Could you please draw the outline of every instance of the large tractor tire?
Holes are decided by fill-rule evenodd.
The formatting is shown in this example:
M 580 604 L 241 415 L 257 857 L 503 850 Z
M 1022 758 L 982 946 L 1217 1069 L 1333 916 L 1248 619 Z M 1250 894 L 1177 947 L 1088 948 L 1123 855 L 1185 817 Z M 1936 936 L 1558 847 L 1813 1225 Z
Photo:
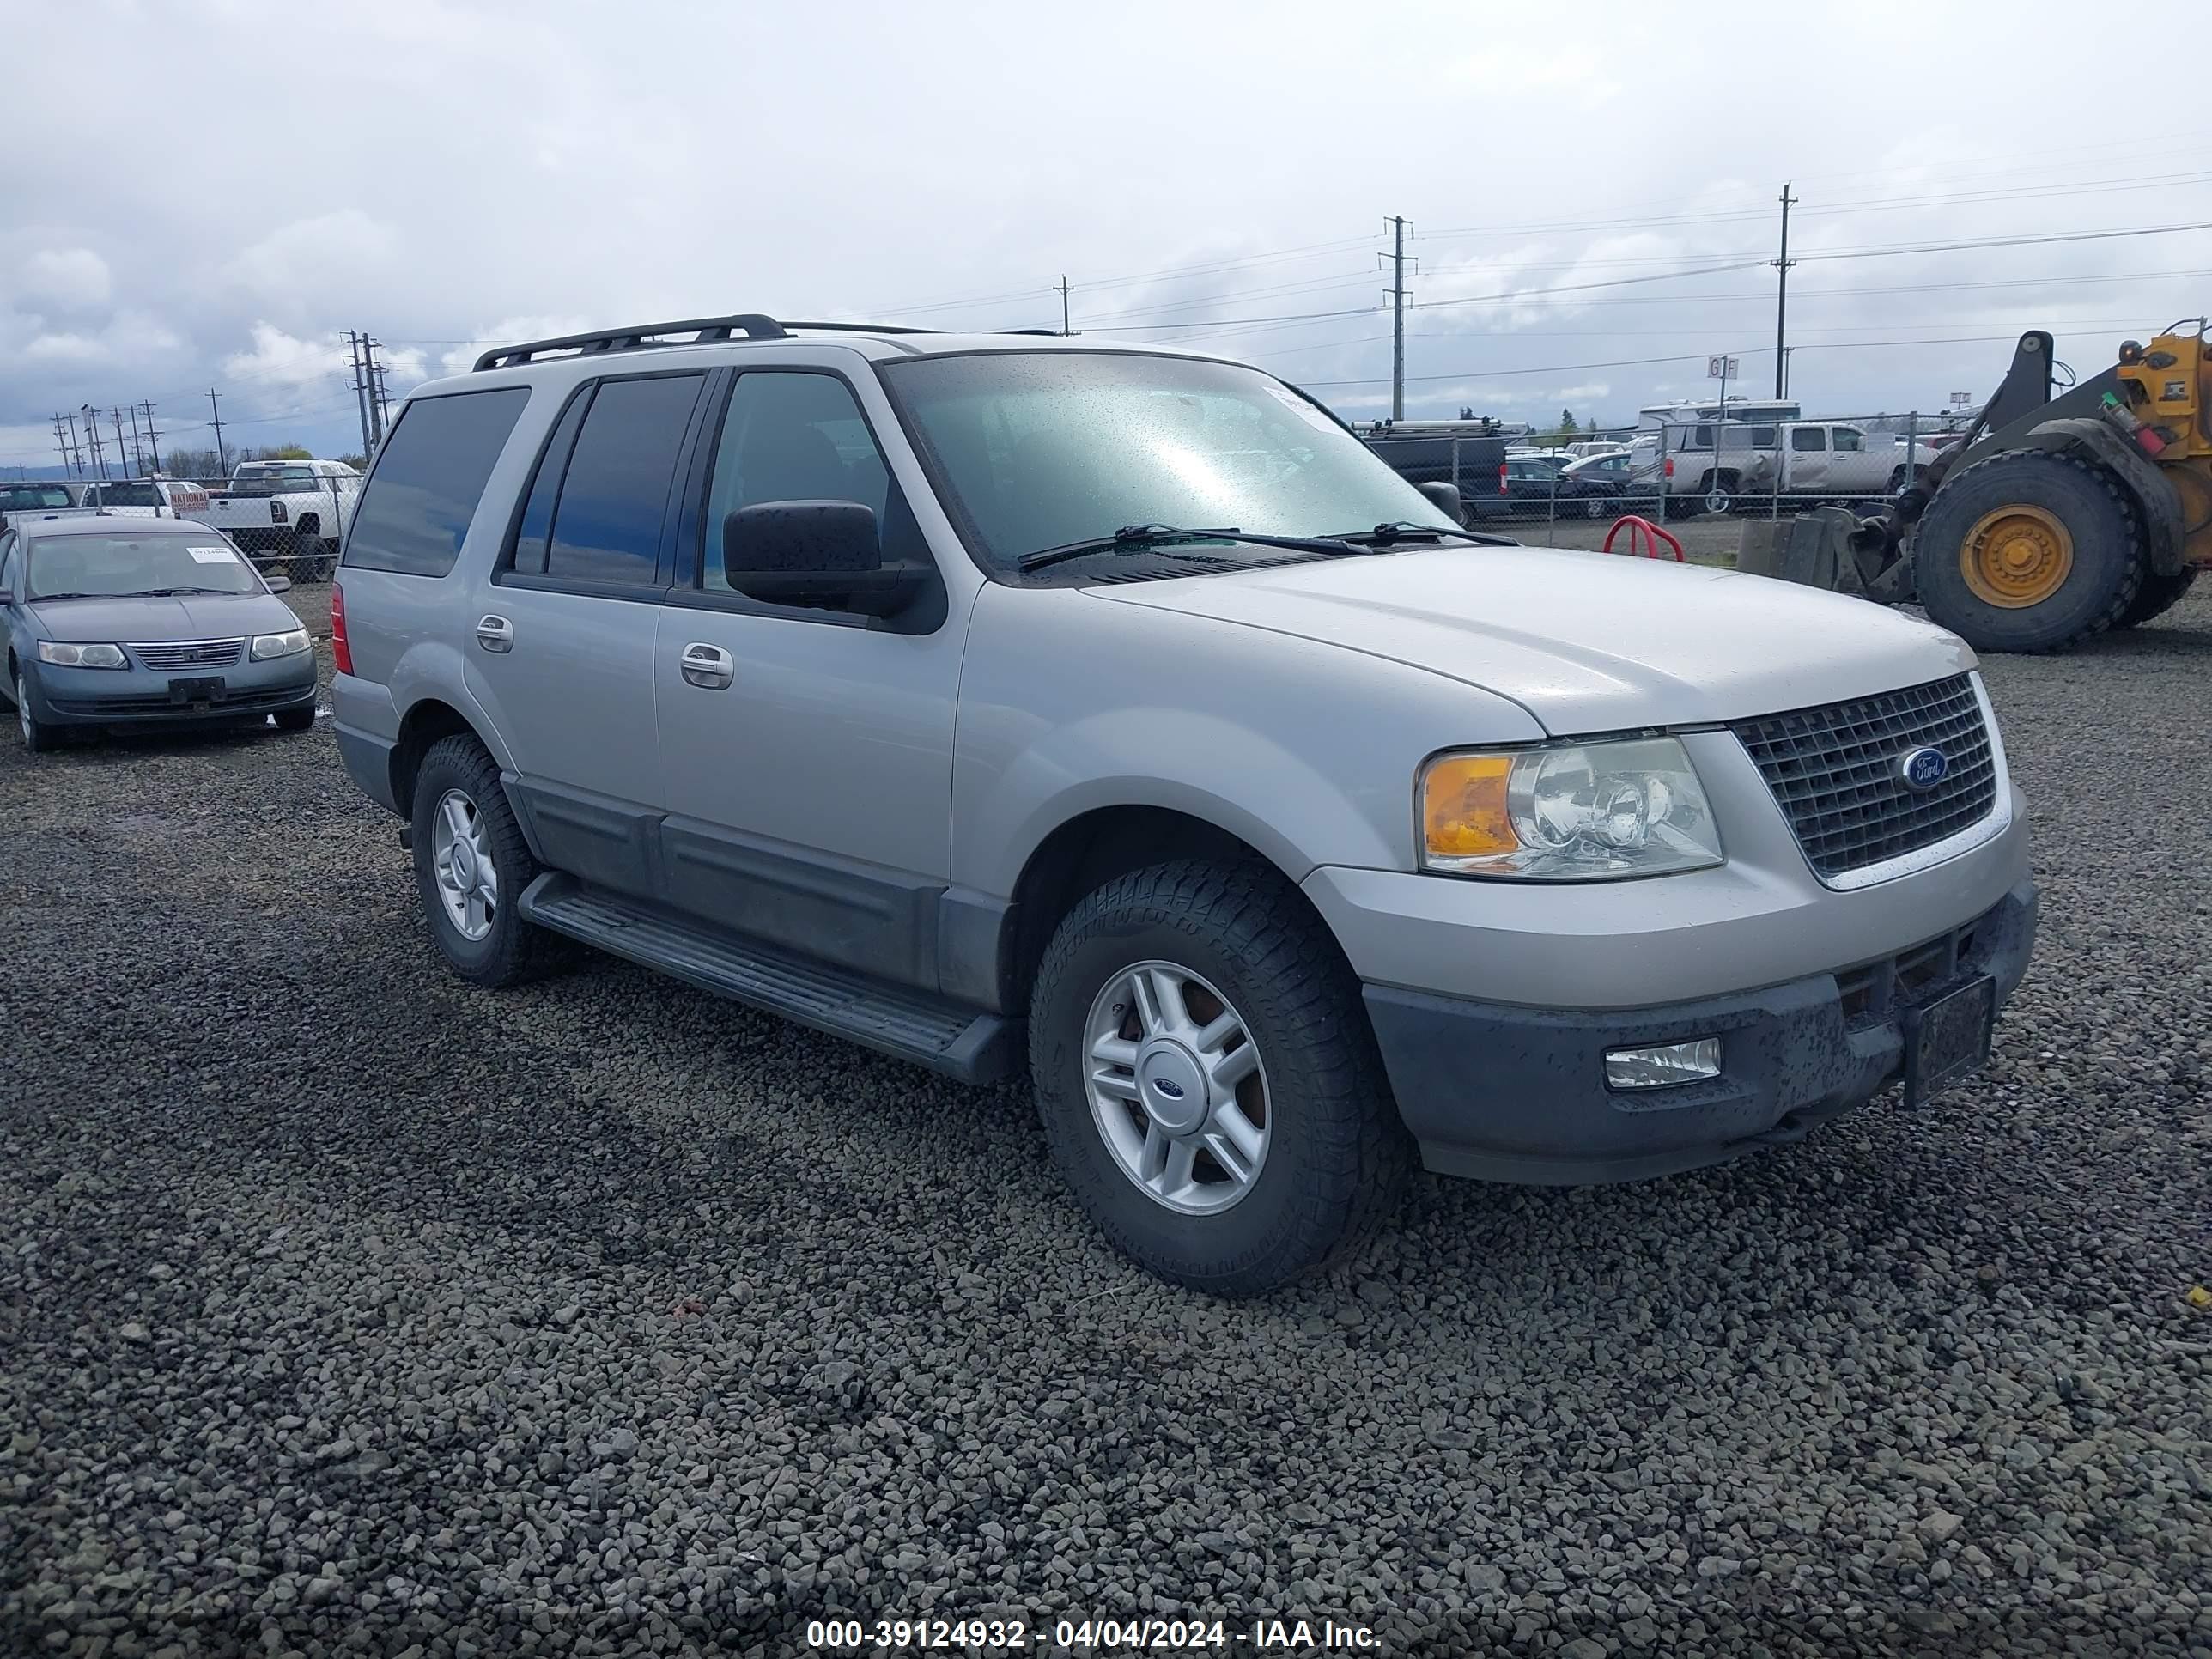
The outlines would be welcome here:
M 2129 629 L 2149 622 L 2172 608 L 2187 593 L 2198 574 L 2197 567 L 2184 567 L 2169 575 L 2146 575 L 2134 599 L 2112 625 L 2115 629 Z
M 1918 598 L 1930 617 L 1982 652 L 2031 653 L 2055 651 L 2086 640 L 2117 624 L 2136 599 L 2146 575 L 2142 530 L 2130 496 L 2111 472 L 2071 455 L 2020 449 L 1980 461 L 1942 483 L 1922 521 L 1914 549 L 1914 579 Z

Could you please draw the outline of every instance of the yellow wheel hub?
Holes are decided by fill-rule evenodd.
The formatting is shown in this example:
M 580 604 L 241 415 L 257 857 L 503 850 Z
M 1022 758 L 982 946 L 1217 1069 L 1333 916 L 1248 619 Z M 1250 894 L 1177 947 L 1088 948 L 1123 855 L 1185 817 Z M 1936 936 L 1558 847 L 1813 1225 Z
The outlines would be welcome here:
M 1974 524 L 1962 544 L 1960 555 L 1962 575 L 1972 592 L 1986 604 L 2006 609 L 2026 608 L 2048 600 L 2064 585 L 2073 565 L 2073 541 L 2064 525 L 2047 509 L 2027 504 L 2012 504 L 1989 512 Z

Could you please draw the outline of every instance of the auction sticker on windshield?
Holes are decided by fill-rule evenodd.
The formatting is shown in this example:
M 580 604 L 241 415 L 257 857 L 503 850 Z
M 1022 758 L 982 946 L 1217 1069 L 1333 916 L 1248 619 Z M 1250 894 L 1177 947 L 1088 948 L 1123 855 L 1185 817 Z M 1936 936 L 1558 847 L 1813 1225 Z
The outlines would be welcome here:
M 236 555 L 228 547 L 191 544 L 187 550 L 195 562 L 205 564 L 219 564 L 236 562 Z
M 1266 387 L 1267 391 L 1303 420 L 1322 430 L 1334 431 L 1338 429 L 1335 423 L 1324 411 L 1283 386 L 1269 383 Z

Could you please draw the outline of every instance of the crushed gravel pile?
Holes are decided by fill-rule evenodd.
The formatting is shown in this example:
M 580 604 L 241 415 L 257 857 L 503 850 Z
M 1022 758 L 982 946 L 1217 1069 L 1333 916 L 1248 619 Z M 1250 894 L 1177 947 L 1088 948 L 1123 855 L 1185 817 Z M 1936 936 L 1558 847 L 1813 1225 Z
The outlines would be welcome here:
M 1360 1265 L 1273 1304 L 1226 1307 L 1155 1285 L 1109 1252 L 1056 1188 L 1024 1091 L 967 1090 L 604 959 L 524 993 L 480 993 L 444 973 L 422 931 L 393 827 L 345 781 L 327 733 L 133 740 L 34 759 L 0 738 L 0 1652 L 179 1659 L 210 1653 L 438 1656 L 800 1650 L 811 1616 L 1024 1617 L 1042 1650 L 1063 1616 L 1223 1618 L 1230 1638 L 1261 1616 L 1361 1624 L 1391 1653 L 2212 1654 L 2212 1316 L 2186 1299 L 2212 1271 L 2212 890 L 2202 869 L 2211 806 L 2212 591 L 2153 626 L 2067 659 L 1995 661 L 1988 674 L 2036 820 L 2044 942 L 1984 1075 L 1918 1115 L 1885 1100 L 1795 1149 L 1651 1185 L 1560 1192 L 1422 1182 L 1398 1228 Z

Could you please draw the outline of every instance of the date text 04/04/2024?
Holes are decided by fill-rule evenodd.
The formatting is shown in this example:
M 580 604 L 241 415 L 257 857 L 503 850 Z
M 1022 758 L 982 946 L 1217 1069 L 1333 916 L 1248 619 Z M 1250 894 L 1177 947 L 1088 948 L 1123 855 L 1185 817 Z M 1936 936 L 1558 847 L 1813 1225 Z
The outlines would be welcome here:
M 1301 1619 L 1261 1619 L 1235 1628 L 1224 1620 L 1141 1619 L 1059 1620 L 1048 1627 L 1051 1648 L 1084 1653 L 1192 1650 L 1241 1647 L 1259 1650 L 1379 1651 L 1380 1640 L 1364 1626 Z M 1015 1651 L 1048 1645 L 1048 1629 L 1018 1619 L 860 1620 L 811 1620 L 806 1630 L 807 1646 L 817 1649 L 885 1651 L 981 1649 L 989 1651 Z

